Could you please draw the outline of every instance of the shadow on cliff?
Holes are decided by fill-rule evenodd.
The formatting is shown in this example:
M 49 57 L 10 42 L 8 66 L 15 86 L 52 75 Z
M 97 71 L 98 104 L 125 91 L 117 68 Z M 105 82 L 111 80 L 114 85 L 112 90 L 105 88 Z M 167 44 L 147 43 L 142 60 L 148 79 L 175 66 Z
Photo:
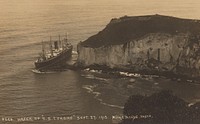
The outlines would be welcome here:
M 154 95 L 148 96 L 134 95 L 129 98 L 125 104 L 124 109 L 124 116 L 128 118 L 123 120 L 121 124 L 199 124 L 200 120 L 200 102 L 190 106 L 189 105 L 188 103 L 174 95 L 169 91 L 161 91 L 161 92 L 153 94 Z

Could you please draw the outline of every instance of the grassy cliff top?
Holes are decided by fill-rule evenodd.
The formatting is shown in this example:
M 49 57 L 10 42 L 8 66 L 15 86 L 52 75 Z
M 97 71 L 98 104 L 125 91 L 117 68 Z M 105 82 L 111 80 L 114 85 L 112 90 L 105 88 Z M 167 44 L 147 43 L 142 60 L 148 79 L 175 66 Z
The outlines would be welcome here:
M 81 43 L 82 46 L 96 48 L 96 47 L 107 46 L 112 45 L 123 44 L 130 41 L 134 39 L 137 39 L 147 34 L 152 33 L 166 33 L 174 35 L 180 33 L 189 33 L 193 35 L 199 35 L 200 33 L 200 20 L 184 19 L 168 16 L 159 15 L 155 14 L 157 15 L 137 16 L 131 16 L 133 17 L 126 16 L 116 19 L 116 18 L 111 20 L 109 24 L 101 31 L 97 34 L 90 37 L 88 39 Z

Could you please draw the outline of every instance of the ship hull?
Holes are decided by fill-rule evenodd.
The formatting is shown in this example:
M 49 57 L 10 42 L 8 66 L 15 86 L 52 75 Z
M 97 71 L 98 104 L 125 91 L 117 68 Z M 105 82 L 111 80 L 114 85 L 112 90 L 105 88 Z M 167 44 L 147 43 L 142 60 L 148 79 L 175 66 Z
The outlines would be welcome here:
M 49 59 L 45 61 L 39 62 L 35 62 L 35 66 L 37 70 L 42 71 L 49 70 L 62 69 L 62 67 L 66 65 L 66 61 L 70 59 L 72 55 L 72 46 L 71 48 L 64 50 L 58 55 Z

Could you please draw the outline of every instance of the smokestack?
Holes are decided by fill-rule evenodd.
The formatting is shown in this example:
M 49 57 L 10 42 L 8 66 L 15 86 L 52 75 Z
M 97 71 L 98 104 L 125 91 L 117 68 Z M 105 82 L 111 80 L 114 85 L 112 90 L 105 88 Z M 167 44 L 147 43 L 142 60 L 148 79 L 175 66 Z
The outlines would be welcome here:
M 150 53 L 148 49 L 147 54 L 148 61 L 150 58 Z
M 50 46 L 51 56 L 53 56 L 52 44 L 51 35 L 50 37 Z
M 57 49 L 58 49 L 58 42 L 56 40 L 54 43 L 54 48 Z
M 157 60 L 160 61 L 160 48 L 158 48 L 158 55 Z

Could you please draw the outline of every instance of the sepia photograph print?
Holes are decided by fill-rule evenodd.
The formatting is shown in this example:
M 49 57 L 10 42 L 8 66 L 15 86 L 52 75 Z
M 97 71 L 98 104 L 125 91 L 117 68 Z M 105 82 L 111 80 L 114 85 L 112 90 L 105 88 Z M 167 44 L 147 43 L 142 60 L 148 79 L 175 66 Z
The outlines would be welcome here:
M 189 0 L 185 1 L 181 0 L 0 0 L 0 124 L 200 124 L 200 1 L 196 0 Z

